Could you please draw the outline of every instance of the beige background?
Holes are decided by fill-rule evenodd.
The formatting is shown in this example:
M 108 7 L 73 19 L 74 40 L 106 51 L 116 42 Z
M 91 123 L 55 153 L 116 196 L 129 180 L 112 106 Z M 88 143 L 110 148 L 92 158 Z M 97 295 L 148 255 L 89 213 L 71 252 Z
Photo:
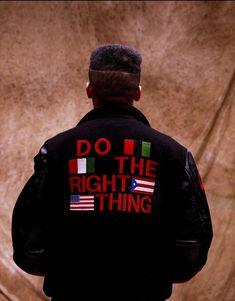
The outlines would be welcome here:
M 91 50 L 100 43 L 124 43 L 136 47 L 143 53 L 142 83 L 143 89 L 142 100 L 137 106 L 149 119 L 152 126 L 172 136 L 191 150 L 196 159 L 205 183 L 214 226 L 214 238 L 207 265 L 194 279 L 184 284 L 175 285 L 171 301 L 235 301 L 235 206 L 235 78 L 234 74 L 235 58 L 235 2 L 224 1 L 214 2 L 183 2 L 179 1 L 163 2 L 113 2 L 109 1 L 97 2 L 55 2 L 18 2 L 0 2 L 0 125 L 1 144 L 0 195 L 0 301 L 12 300 L 29 301 L 47 300 L 41 290 L 41 278 L 28 275 L 18 269 L 12 261 L 12 253 L 10 232 L 12 208 L 23 185 L 33 170 L 33 157 L 46 139 L 61 131 L 73 127 L 84 114 L 93 107 L 86 97 L 84 89 L 87 78 L 87 66 Z

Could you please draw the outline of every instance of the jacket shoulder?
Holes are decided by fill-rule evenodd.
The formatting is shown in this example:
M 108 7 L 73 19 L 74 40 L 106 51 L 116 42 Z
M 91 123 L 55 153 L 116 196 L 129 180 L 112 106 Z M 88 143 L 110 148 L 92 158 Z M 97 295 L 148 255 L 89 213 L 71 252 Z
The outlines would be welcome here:
M 184 163 L 188 149 L 186 147 L 170 136 L 155 129 L 151 128 L 150 129 L 151 135 L 153 140 L 152 141 L 156 148 L 160 148 L 161 153 L 165 156 L 167 156 L 169 160 L 182 160 Z
M 46 148 L 48 152 L 52 152 L 53 153 L 54 151 L 61 150 L 68 148 L 68 144 L 76 137 L 77 131 L 77 127 L 74 127 L 72 128 L 59 133 L 45 141 L 44 145 Z

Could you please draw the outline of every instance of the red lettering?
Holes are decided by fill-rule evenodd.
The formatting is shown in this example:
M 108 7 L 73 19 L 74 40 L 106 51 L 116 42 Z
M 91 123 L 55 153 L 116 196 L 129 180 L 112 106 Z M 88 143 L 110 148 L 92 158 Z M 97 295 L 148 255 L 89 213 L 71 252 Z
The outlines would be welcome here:
M 118 172 L 122 174 L 124 171 L 124 161 L 129 159 L 128 158 L 127 156 L 121 157 L 123 156 L 117 156 L 113 158 L 118 161 L 119 161 L 118 164 L 119 164 L 118 169 L 119 171 Z
M 126 213 L 127 209 L 127 194 L 123 194 L 122 197 L 123 195 L 122 204 L 122 211 L 125 211 Z
M 86 176 L 82 176 L 81 179 L 81 188 L 82 192 L 86 192 Z
M 112 193 L 108 194 L 106 193 L 102 193 L 100 194 L 96 194 L 97 199 L 99 203 L 98 210 L 100 211 L 104 211 L 105 209 L 105 202 L 108 201 L 108 205 L 107 210 L 112 211 L 133 212 L 133 211 L 137 213 L 141 212 L 147 214 L 151 213 L 151 207 L 152 199 L 148 196 L 144 196 L 142 197 L 139 195 L 126 194 L 118 193 L 119 194 L 115 195 Z
M 87 140 L 78 140 L 77 143 L 77 156 L 87 156 L 89 153 L 91 149 L 91 145 L 89 141 Z
M 144 159 L 142 158 L 139 159 L 139 163 L 137 163 L 137 158 L 133 157 L 131 159 L 131 174 L 134 174 L 143 175 L 144 167 Z
M 111 180 L 108 181 L 107 179 L 107 175 L 103 175 L 102 182 L 102 190 L 103 192 L 107 192 L 108 190 L 108 186 L 111 186 L 110 192 L 111 191 L 113 192 L 116 191 L 116 176 L 114 175 L 111 176 Z
M 125 192 L 127 189 L 127 179 L 129 179 L 132 177 L 129 175 L 117 175 L 116 177 L 121 180 L 121 186 L 120 188 L 121 192 Z
M 99 176 L 95 175 L 91 175 L 86 178 L 86 192 L 101 192 L 101 187 L 100 180 L 101 180 Z
M 128 212 L 131 212 L 134 208 L 135 212 L 140 212 L 140 196 L 138 195 L 136 196 L 137 200 L 135 200 L 133 196 L 130 194 L 128 194 Z
M 109 194 L 96 194 L 96 196 L 99 200 L 99 211 L 104 211 L 104 205 L 105 197 L 109 196 L 107 195 Z
M 71 176 L 69 180 L 70 184 L 70 192 L 73 193 L 75 192 L 80 193 L 81 191 L 81 181 L 80 177 L 76 176 L 72 176 L 72 178 Z
M 117 199 L 114 199 L 114 195 L 113 194 L 109 194 L 109 204 L 108 208 L 110 212 L 111 211 L 113 210 L 113 205 L 116 204 L 117 204 L 117 210 L 120 211 L 122 210 L 122 194 L 120 193 L 118 193 Z
M 109 140 L 105 138 L 99 138 L 95 143 L 94 147 L 97 154 L 101 155 L 105 155 L 109 152 L 111 148 L 111 144 Z M 102 148 L 102 143 L 104 147 L 103 146 L 103 151 Z
M 144 196 L 143 198 L 142 196 L 141 203 L 141 209 L 143 213 L 149 213 L 147 214 L 151 213 L 151 203 L 152 201 L 150 197 L 148 196 Z
M 158 164 L 158 162 L 155 162 L 151 160 L 146 160 L 146 173 L 145 175 L 149 177 L 156 177 L 156 167 Z

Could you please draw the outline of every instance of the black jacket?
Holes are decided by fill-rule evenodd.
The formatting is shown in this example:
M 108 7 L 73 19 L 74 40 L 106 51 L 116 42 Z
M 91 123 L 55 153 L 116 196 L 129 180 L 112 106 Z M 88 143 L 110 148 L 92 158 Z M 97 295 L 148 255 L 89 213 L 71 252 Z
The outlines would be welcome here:
M 92 300 L 95 295 L 97 300 L 152 300 L 156 298 L 167 298 L 171 295 L 172 283 L 188 281 L 205 265 L 212 238 L 212 226 L 205 193 L 194 159 L 189 151 L 171 138 L 151 128 L 143 114 L 134 107 L 124 105 L 99 107 L 89 112 L 75 128 L 62 133 L 47 141 L 35 158 L 35 171 L 23 189 L 15 205 L 12 222 L 13 256 L 14 260 L 19 267 L 28 273 L 45 276 L 44 291 L 49 296 L 64 296 L 64 300 Z

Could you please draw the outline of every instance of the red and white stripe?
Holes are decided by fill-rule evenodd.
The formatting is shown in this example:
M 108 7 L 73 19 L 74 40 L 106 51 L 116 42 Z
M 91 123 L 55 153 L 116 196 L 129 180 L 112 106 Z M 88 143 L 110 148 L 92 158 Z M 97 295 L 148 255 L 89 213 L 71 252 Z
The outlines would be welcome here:
M 84 195 L 80 196 L 80 201 L 71 201 L 70 204 L 70 210 L 94 210 L 94 195 Z
M 151 196 L 154 192 L 155 185 L 155 181 L 153 180 L 148 179 L 144 178 L 134 177 L 138 185 L 134 190 L 134 192 L 138 193 L 151 194 Z

